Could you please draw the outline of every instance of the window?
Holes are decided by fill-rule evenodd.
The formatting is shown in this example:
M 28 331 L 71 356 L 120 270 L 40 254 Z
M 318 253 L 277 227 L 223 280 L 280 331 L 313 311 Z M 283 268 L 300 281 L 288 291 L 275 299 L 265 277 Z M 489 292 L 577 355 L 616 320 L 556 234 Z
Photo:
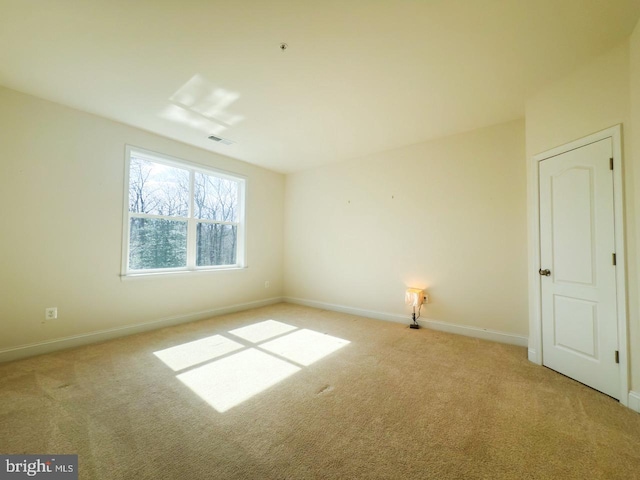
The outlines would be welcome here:
M 125 274 L 240 268 L 244 266 L 244 202 L 245 180 L 241 178 L 140 149 L 127 147 L 126 166 L 128 189 L 126 197 L 128 209 L 125 217 L 123 270 Z

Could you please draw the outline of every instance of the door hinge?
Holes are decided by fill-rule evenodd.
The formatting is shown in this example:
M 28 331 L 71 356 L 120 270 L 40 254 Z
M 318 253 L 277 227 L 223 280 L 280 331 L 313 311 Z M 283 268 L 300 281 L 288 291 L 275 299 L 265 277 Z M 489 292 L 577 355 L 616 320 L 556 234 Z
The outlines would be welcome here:
M 615 361 L 618 365 L 620 363 L 619 358 L 619 351 L 615 351 Z
M 615 266 L 617 264 L 616 253 L 613 253 L 612 256 L 612 264 Z
M 614 168 L 614 160 L 612 156 L 610 159 L 610 170 L 613 170 Z

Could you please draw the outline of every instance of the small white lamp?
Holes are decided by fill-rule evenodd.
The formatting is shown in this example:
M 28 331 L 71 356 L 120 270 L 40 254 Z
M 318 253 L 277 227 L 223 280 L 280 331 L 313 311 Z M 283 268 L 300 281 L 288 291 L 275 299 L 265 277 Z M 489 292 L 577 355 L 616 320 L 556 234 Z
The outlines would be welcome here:
M 413 307 L 413 311 L 412 318 L 413 323 L 409 325 L 413 329 L 418 329 L 420 328 L 417 320 L 420 316 L 420 311 L 425 297 L 423 289 L 411 288 L 407 288 L 405 295 L 405 303 Z M 416 318 L 416 307 L 418 307 L 418 315 Z

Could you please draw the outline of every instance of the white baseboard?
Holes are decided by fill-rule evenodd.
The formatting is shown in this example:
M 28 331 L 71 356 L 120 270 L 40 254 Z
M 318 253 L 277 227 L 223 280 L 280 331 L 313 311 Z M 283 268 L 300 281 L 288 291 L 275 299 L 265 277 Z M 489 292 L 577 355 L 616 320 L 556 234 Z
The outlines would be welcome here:
M 179 324 L 192 322 L 217 316 L 270 305 L 282 302 L 283 297 L 275 297 L 267 299 L 221 307 L 205 311 L 167 317 L 147 322 L 77 335 L 17 346 L 0 350 L 0 363 L 52 352 L 107 340 Z
M 408 323 L 411 319 L 405 316 L 361 309 L 340 305 L 333 304 L 312 300 L 304 299 L 293 297 L 284 297 L 282 301 L 286 302 L 321 309 L 334 311 L 381 320 L 390 321 L 398 323 Z
M 524 336 L 506 333 L 493 330 L 462 325 L 458 325 L 431 319 L 420 319 L 418 322 L 421 326 L 435 330 L 467 336 L 503 343 L 526 347 L 528 346 L 528 338 Z M 403 315 L 380 312 L 327 303 L 318 301 L 291 297 L 283 297 L 285 302 L 333 311 L 382 320 L 408 324 L 411 320 L 407 315 Z
M 429 328 L 436 330 L 467 336 L 503 343 L 524 347 L 528 347 L 528 337 L 487 329 L 462 325 L 451 324 L 451 323 L 427 319 L 419 322 Z
M 631 391 L 629 392 L 628 401 L 628 407 L 633 410 L 639 413 L 640 413 L 640 392 Z
M 537 364 L 538 363 L 537 353 L 535 349 L 529 348 L 528 349 L 528 359 L 529 361 Z

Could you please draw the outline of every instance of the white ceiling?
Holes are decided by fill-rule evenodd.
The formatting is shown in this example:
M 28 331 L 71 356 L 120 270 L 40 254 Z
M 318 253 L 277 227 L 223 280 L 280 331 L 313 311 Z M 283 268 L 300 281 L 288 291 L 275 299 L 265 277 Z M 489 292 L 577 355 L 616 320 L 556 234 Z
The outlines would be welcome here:
M 630 34 L 640 14 L 640 0 L 349 0 L 331 1 L 291 0 L 179 1 L 155 0 L 0 0 L 0 81 L 1 85 L 136 126 L 171 138 L 281 172 L 292 172 L 521 117 L 526 97 L 548 82 L 618 43 Z M 227 147 L 207 139 L 209 133 L 238 142 Z M 286 42 L 289 49 L 280 51 L 279 43 Z

